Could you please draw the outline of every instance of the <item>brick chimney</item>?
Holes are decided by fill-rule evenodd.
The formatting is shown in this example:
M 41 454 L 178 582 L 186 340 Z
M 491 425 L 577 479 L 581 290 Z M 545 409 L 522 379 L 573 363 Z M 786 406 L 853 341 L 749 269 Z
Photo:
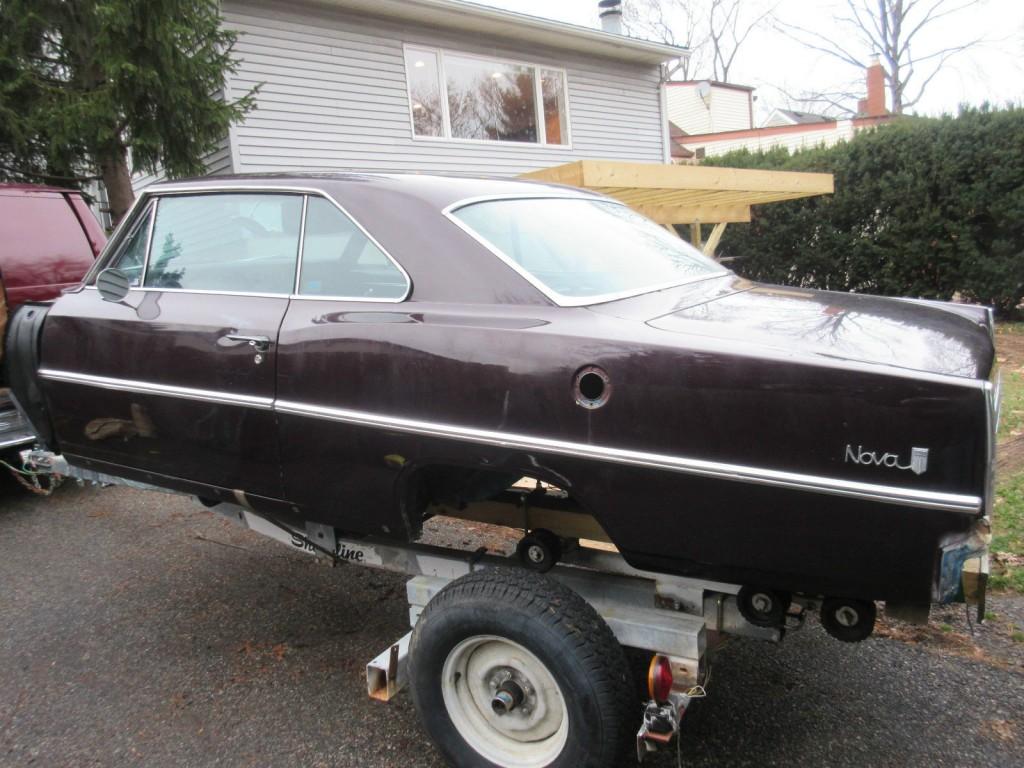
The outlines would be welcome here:
M 886 108 L 885 77 L 884 70 L 879 61 L 878 54 L 873 56 L 871 64 L 866 68 L 867 97 L 858 101 L 858 112 L 860 116 L 873 117 L 889 114 Z

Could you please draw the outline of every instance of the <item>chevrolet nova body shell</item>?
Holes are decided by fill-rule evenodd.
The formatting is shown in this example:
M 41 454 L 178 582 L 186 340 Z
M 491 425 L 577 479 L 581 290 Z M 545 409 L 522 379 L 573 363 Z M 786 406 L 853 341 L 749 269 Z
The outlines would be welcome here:
M 990 503 L 994 406 L 992 329 L 988 312 L 974 308 L 759 285 L 720 269 L 687 284 L 582 306 L 560 306 L 473 236 L 449 212 L 471 200 L 512 197 L 595 197 L 576 189 L 534 183 L 411 176 L 325 175 L 218 179 L 153 186 L 144 198 L 238 190 L 330 197 L 358 222 L 409 275 L 407 297 L 389 302 L 134 287 L 122 303 L 107 302 L 90 286 L 59 298 L 42 328 L 40 375 L 54 445 L 74 464 L 218 499 L 238 501 L 281 519 L 322 522 L 348 533 L 415 539 L 428 503 L 524 475 L 554 484 L 600 524 L 631 565 L 644 569 L 756 584 L 795 592 L 920 603 L 942 598 L 952 590 L 942 557 L 962 546 Z M 588 366 L 605 372 L 609 397 L 600 408 L 581 408 L 573 381 Z M 266 335 L 273 342 L 258 365 L 249 346 L 225 340 L 238 333 Z

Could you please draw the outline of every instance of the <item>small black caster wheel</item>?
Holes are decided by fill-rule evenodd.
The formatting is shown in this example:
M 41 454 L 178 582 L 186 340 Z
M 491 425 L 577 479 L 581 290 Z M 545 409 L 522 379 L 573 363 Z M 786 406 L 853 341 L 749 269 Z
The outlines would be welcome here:
M 843 642 L 860 642 L 872 634 L 876 617 L 876 608 L 873 602 L 861 600 L 840 598 L 827 598 L 822 603 L 820 610 L 820 621 L 829 635 Z
M 550 531 L 543 529 L 537 529 L 526 535 L 517 546 L 517 553 L 521 561 L 527 568 L 541 573 L 549 571 L 558 561 L 563 553 L 560 539 Z
M 749 586 L 744 586 L 737 595 L 738 606 L 741 613 L 748 622 L 757 626 L 768 627 L 781 627 L 784 622 L 786 613 L 791 603 L 791 596 L 787 593 L 775 590 Z

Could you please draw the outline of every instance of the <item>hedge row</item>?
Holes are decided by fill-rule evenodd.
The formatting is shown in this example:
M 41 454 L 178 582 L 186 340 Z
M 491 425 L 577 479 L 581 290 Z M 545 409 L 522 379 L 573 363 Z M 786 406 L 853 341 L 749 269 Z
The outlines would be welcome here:
M 744 150 L 705 160 L 705 164 L 750 168 L 832 172 L 835 176 L 835 195 L 755 207 L 751 224 L 730 225 L 720 245 L 719 256 L 735 258 L 731 265 L 738 273 L 756 280 L 823 289 L 942 299 L 958 298 L 994 306 L 1002 317 L 1015 312 L 1024 296 L 1024 108 L 993 109 L 966 109 L 956 118 L 905 118 L 858 135 L 853 140 L 833 147 L 809 149 L 792 154 L 783 149 L 754 154 Z

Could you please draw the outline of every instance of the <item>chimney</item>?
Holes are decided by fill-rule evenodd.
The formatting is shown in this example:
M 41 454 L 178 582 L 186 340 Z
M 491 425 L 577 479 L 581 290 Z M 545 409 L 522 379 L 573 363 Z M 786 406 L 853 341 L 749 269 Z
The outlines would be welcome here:
M 623 35 L 622 16 L 622 0 L 599 0 L 598 7 L 602 30 L 607 33 Z
M 889 114 L 886 108 L 885 75 L 877 54 L 872 57 L 871 63 L 866 70 L 867 97 L 858 102 L 858 111 L 861 116 L 874 117 Z

